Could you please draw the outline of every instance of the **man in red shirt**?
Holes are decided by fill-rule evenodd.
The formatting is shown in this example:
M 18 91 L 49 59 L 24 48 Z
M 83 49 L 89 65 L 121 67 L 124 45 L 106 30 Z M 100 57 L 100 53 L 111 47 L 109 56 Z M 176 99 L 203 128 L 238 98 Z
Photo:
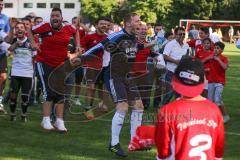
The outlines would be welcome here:
M 68 57 L 68 47 L 71 37 L 74 36 L 76 43 L 76 49 L 79 50 L 80 46 L 79 35 L 76 29 L 73 25 L 67 23 L 63 23 L 63 19 L 61 9 L 57 8 L 53 8 L 51 14 L 50 23 L 42 23 L 38 25 L 33 27 L 32 30 L 29 30 L 28 33 L 32 43 L 36 43 L 34 41 L 33 34 L 38 34 L 42 38 L 42 42 L 39 48 L 36 44 L 35 47 L 40 51 L 36 57 L 38 73 L 42 84 L 44 97 L 43 110 L 43 119 L 41 123 L 42 128 L 50 131 L 54 129 L 50 121 L 50 117 L 52 105 L 53 101 L 55 103 L 56 113 L 56 121 L 54 125 L 58 131 L 63 132 L 67 131 L 64 124 L 63 117 L 64 105 L 63 100 L 65 91 L 64 84 L 65 74 L 64 67 L 58 67 L 63 65 L 65 61 Z
M 222 117 L 220 112 L 216 105 L 200 95 L 204 87 L 204 69 L 202 63 L 197 59 L 193 57 L 184 57 L 180 62 L 174 74 L 172 85 L 175 91 L 182 95 L 180 98 L 162 107 L 159 112 L 155 133 L 155 138 L 158 154 L 157 159 L 193 160 L 197 159 L 206 160 L 222 159 L 224 150 L 224 126 Z
M 85 71 L 83 72 L 85 73 L 84 77 L 86 80 L 87 84 L 87 88 L 85 102 L 85 114 L 88 119 L 94 119 L 94 115 L 91 109 L 92 107 L 96 81 L 101 71 L 102 67 L 102 60 L 103 52 L 102 50 L 97 53 L 97 56 L 92 56 L 91 60 L 90 60 L 84 64 Z M 81 41 L 81 45 L 84 49 L 86 51 L 93 47 L 107 37 L 106 33 L 108 28 L 107 27 L 107 23 L 105 20 L 105 18 L 99 18 L 96 22 L 96 33 L 86 35 L 84 38 L 85 39 Z

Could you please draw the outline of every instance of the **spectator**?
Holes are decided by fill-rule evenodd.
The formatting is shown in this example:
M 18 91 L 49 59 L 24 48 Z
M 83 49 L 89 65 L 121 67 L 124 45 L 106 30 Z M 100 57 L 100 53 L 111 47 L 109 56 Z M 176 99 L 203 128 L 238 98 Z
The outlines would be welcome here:
M 210 36 L 210 38 L 213 43 L 219 42 L 223 41 L 222 40 L 218 33 L 217 34 L 217 29 L 213 29 L 213 32 Z
M 233 26 L 230 26 L 230 28 L 228 32 L 228 33 L 230 40 L 229 39 L 230 43 L 235 43 L 234 38 L 233 40 L 234 32 Z
M 197 30 L 195 25 L 192 25 L 191 28 L 190 32 L 189 30 L 188 38 L 191 39 L 199 39 L 199 34 L 198 30 Z
M 35 17 L 34 20 L 34 25 L 37 25 L 43 22 L 43 18 L 41 17 Z
M 171 41 L 166 45 L 163 53 L 165 61 L 166 61 L 166 67 L 167 71 L 165 76 L 165 80 L 170 83 L 172 79 L 173 75 L 174 72 L 176 68 L 182 57 L 182 56 L 190 54 L 189 53 L 189 46 L 188 44 L 184 42 L 185 36 L 185 29 L 181 27 L 177 27 L 179 28 L 176 28 L 174 32 L 175 32 L 176 39 Z M 167 104 L 170 101 L 174 94 L 175 93 L 171 90 L 167 95 L 163 97 L 163 104 Z

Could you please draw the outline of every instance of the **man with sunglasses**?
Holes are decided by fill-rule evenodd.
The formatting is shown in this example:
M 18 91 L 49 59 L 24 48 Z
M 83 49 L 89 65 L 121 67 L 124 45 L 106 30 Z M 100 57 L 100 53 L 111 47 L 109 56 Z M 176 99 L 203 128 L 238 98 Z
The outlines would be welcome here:
M 173 74 L 180 61 L 182 57 L 183 56 L 188 54 L 189 50 L 189 45 L 184 41 L 185 39 L 185 29 L 181 27 L 179 27 L 174 30 L 175 38 L 175 39 L 171 41 L 166 45 L 163 53 L 166 64 L 167 71 L 165 77 L 165 81 L 170 83 L 172 79 Z M 170 89 L 170 90 L 163 98 L 163 103 L 164 105 L 170 102 L 171 98 L 173 97 L 174 93 L 172 89 Z

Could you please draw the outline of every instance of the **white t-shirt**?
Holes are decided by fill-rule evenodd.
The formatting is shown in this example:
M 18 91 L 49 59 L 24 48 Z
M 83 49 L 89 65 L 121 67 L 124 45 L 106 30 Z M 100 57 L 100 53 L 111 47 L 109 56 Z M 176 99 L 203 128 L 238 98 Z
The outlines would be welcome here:
M 0 32 L 0 55 L 2 55 L 6 54 L 7 56 L 8 49 L 10 46 L 10 44 L 9 44 L 5 42 L 4 43 L 4 39 L 7 35 L 5 32 L 1 31 Z
M 180 60 L 182 57 L 183 56 L 187 54 L 189 47 L 189 45 L 188 44 L 184 42 L 182 46 L 175 40 L 175 39 L 167 43 L 164 49 L 164 50 L 163 54 L 168 56 L 174 59 L 175 60 Z M 170 72 L 174 72 L 177 66 L 175 63 L 172 63 L 168 61 L 166 61 L 166 66 L 167 70 L 172 71 Z
M 214 43 L 221 41 L 220 42 L 222 41 L 220 37 L 217 33 L 218 32 L 213 32 L 210 36 L 211 41 Z
M 27 37 L 25 37 L 25 39 L 21 41 L 23 44 L 23 45 L 16 48 L 13 53 L 12 67 L 11 72 L 11 76 L 29 77 L 33 77 L 33 61 L 32 57 L 37 53 L 31 49 L 30 41 L 29 41 Z M 15 42 L 20 40 L 16 39 Z

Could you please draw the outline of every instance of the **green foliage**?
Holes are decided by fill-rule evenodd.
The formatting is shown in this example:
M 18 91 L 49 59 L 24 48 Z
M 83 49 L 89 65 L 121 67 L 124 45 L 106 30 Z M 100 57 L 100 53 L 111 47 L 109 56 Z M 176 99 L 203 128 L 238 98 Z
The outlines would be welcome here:
M 170 24 L 173 25 L 177 25 L 179 21 L 179 19 L 209 19 L 212 15 L 212 11 L 215 7 L 215 0 L 174 0 L 174 2 L 172 6 L 171 13 L 168 15 Z
M 172 0 L 167 0 L 163 1 L 161 0 L 148 0 L 142 1 L 136 0 L 132 0 L 128 2 L 131 7 L 131 10 L 136 12 L 140 15 L 142 16 L 142 20 L 148 23 L 154 23 L 162 21 L 165 21 L 170 10 L 170 5 L 171 7 Z
M 216 0 L 216 8 L 213 12 L 213 17 L 217 19 L 230 20 L 239 20 L 240 16 L 239 12 L 240 8 L 240 1 L 238 0 Z
M 142 20 L 148 23 L 162 23 L 169 27 L 172 27 L 179 24 L 179 19 L 215 19 L 238 20 L 240 16 L 238 13 L 240 9 L 240 0 L 80 0 L 82 7 L 81 13 L 88 17 L 92 21 L 96 20 L 100 16 L 109 16 L 114 19 L 114 21 L 118 23 L 122 21 L 126 13 L 132 12 L 136 12 L 141 16 Z
M 80 0 L 81 4 L 81 14 L 88 17 L 92 22 L 96 20 L 98 17 L 105 16 L 109 16 L 111 17 L 112 12 L 117 5 L 119 3 L 115 0 Z

